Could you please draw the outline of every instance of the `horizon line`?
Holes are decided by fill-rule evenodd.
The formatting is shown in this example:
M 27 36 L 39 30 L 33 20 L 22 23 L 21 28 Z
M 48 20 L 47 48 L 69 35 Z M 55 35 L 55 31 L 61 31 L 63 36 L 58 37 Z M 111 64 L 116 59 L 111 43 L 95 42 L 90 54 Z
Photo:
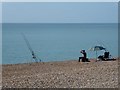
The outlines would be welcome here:
M 1 0 L 0 2 L 120 2 L 120 0 Z
M 97 22 L 98 23 L 41 23 L 37 22 L 39 23 L 33 23 L 35 22 L 31 23 L 27 22 L 29 23 L 24 23 L 20 22 L 20 23 L 19 22 L 15 23 L 11 22 L 13 23 L 10 22 L 6 23 L 7 22 L 3 23 L 3 22 L 0 24 L 108 24 L 108 23 L 110 24 L 118 24 L 120 22 L 110 22 L 110 23 L 108 22 L 106 23 L 107 22 L 103 23 L 99 22 L 101 23 Z

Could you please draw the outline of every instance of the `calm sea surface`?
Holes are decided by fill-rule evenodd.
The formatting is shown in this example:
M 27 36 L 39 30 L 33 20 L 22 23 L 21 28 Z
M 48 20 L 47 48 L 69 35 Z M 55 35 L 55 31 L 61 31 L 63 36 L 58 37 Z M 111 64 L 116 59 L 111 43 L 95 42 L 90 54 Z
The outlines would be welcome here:
M 22 63 L 33 62 L 31 54 L 25 42 L 21 33 L 24 33 L 26 36 L 32 48 L 39 58 L 41 58 L 43 62 L 54 61 L 60 61 L 77 59 L 82 55 L 78 52 L 82 49 L 85 49 L 89 58 L 95 58 L 95 52 L 93 51 L 89 51 L 89 48 L 96 45 L 103 45 L 110 52 L 112 56 L 118 56 L 118 25 L 116 24 L 70 24 L 37 24 L 33 23 L 35 24 L 3 24 L 2 29 L 2 54 L 2 63 L 5 64 L 11 64 Z M 98 55 L 103 53 L 103 51 L 98 51 Z

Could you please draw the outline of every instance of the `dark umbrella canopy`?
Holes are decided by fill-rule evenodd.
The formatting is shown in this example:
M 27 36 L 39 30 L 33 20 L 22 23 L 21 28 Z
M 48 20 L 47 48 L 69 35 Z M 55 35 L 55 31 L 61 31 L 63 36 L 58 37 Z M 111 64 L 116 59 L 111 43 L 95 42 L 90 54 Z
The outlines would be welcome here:
M 97 58 L 97 51 L 103 50 L 107 51 L 105 50 L 107 49 L 101 46 L 95 46 L 89 49 L 91 51 L 96 51 L 96 60 Z
M 105 50 L 107 49 L 101 46 L 95 46 L 89 49 L 91 51 L 96 51 Z

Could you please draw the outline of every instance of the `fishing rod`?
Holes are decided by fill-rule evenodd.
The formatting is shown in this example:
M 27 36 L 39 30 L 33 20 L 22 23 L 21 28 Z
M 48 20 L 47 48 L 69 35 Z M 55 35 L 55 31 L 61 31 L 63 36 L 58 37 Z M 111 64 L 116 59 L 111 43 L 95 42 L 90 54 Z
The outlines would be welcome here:
M 36 62 L 40 61 L 41 63 L 41 59 L 38 58 L 34 52 L 31 46 L 30 45 L 30 44 L 26 37 L 24 33 L 22 33 L 22 35 L 26 43 L 28 48 L 30 51 L 32 55 L 32 57 L 35 61 Z

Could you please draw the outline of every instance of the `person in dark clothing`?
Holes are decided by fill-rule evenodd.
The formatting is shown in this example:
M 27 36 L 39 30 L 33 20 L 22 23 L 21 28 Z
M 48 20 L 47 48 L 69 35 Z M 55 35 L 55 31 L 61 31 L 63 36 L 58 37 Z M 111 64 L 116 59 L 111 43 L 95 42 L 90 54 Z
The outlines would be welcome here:
M 106 52 L 105 50 L 104 55 L 102 55 L 98 56 L 98 59 L 101 60 L 105 60 L 109 59 L 109 55 L 110 57 L 109 52 Z
M 79 63 L 80 61 L 81 59 L 82 61 L 83 62 L 89 62 L 87 56 L 87 52 L 86 54 L 85 50 L 81 50 L 80 52 L 80 54 L 81 52 L 83 57 L 79 57 Z

